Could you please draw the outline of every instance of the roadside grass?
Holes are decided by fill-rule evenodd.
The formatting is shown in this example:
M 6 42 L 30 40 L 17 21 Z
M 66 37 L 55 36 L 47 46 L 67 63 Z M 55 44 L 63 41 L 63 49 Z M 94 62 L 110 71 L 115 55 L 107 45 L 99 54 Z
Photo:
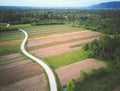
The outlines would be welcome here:
M 79 91 L 113 91 L 111 90 L 117 87 L 120 85 L 120 75 L 119 71 L 112 71 L 107 74 L 101 77 L 97 78 L 92 78 L 88 80 L 85 81 L 79 85 L 78 83 L 77 89 L 79 89 Z
M 55 69 L 56 68 L 70 64 L 83 60 L 87 58 L 88 58 L 88 53 L 81 49 L 81 50 L 74 51 L 65 53 L 58 55 L 45 58 L 43 58 L 43 62 L 44 61 L 50 66 Z
M 20 45 L 16 45 L 12 46 L 8 46 L 4 47 L 5 46 L 1 47 L 0 48 L 0 52 L 1 56 L 5 55 L 6 54 L 15 53 L 19 52 L 20 48 Z

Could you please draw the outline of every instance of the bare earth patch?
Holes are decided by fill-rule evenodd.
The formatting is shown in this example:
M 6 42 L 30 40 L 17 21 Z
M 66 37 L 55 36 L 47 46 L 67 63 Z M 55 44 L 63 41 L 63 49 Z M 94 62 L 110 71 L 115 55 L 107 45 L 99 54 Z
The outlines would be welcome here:
M 0 61 L 1 61 L 14 58 L 19 57 L 21 55 L 18 53 L 14 54 L 12 54 L 1 56 L 0 57 Z
M 62 86 L 64 86 L 68 83 L 73 79 L 77 81 L 80 77 L 79 74 L 80 74 L 80 70 L 83 70 L 88 73 L 89 72 L 94 69 L 97 69 L 101 67 L 106 66 L 106 64 L 105 63 L 100 61 L 96 61 L 95 59 L 89 58 L 91 59 L 87 59 L 76 63 L 61 67 L 55 70 L 60 80 Z
M 44 48 L 42 48 L 35 50 L 33 50 L 30 52 L 38 56 L 42 57 L 46 57 L 54 55 L 59 54 L 70 51 L 76 50 L 76 48 L 71 48 L 69 47 L 77 44 L 83 44 L 94 40 L 96 38 L 91 38 L 89 39 L 81 40 L 73 42 L 71 42 L 63 44 L 56 45 Z M 81 48 L 80 46 L 78 49 L 77 47 L 77 50 Z
M 33 75 L 42 73 L 43 71 L 41 67 L 35 63 L 33 63 L 30 61 L 26 60 L 26 62 L 22 62 L 24 61 L 12 63 L 5 65 L 1 66 L 0 73 L 0 85 L 5 85 L 9 84 L 13 82 L 15 82 L 19 80 L 23 79 L 27 77 L 33 76 Z
M 5 70 L 19 66 L 32 62 L 33 61 L 27 60 L 22 60 L 24 61 L 20 61 L 7 64 L 0 66 L 0 70 Z
M 120 87 L 117 88 L 112 91 L 120 91 Z
M 47 84 L 45 77 L 45 75 L 43 72 L 42 74 L 28 78 L 20 81 L 14 84 L 11 84 L 7 86 L 2 86 L 0 87 L 0 91 L 47 91 L 47 87 L 48 89 Z
M 63 53 L 65 52 L 77 50 L 81 48 L 81 47 L 76 48 L 72 48 L 70 47 L 78 44 L 80 44 L 78 45 L 93 41 L 95 39 L 99 37 L 100 33 L 94 32 L 87 30 L 85 31 L 83 31 L 71 33 L 56 35 L 44 37 L 37 38 L 34 40 L 30 40 L 29 44 L 28 42 L 28 47 L 35 46 L 33 47 L 37 47 L 35 48 L 37 49 L 33 48 L 35 50 L 31 50 L 30 52 L 38 56 L 42 57 L 46 57 L 54 55 Z M 46 44 L 46 46 L 42 47 L 44 46 L 39 46 L 42 45 L 43 45 Z M 53 45 L 50 45 L 49 43 L 53 43 Z M 47 46 L 46 42 L 47 44 L 48 42 L 48 46 Z M 55 43 L 56 41 L 56 45 Z M 63 42 L 64 41 L 66 42 Z
M 8 41 L 0 42 L 0 47 L 6 46 L 10 46 L 20 44 L 21 40 L 10 40 L 12 41 Z
M 96 32 L 94 32 L 87 30 L 85 31 L 75 32 L 71 33 L 61 34 L 49 36 L 41 37 L 34 38 L 29 40 L 28 45 L 28 47 L 33 46 L 41 45 L 46 44 L 51 42 L 64 41 L 74 39 L 83 38 L 96 35 L 100 35 L 100 33 Z

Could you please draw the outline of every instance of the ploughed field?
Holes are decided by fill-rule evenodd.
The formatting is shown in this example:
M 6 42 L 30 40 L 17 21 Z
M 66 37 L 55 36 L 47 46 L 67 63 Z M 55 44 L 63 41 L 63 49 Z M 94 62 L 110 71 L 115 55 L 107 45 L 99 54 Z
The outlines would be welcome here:
M 44 25 L 40 26 L 20 25 L 16 26 L 23 29 L 24 29 L 28 32 L 29 36 L 29 38 L 27 46 L 26 46 L 28 51 L 32 54 L 42 59 L 49 65 L 54 68 L 58 76 L 62 86 L 66 85 L 70 80 L 74 79 L 78 79 L 78 72 L 82 69 L 86 71 L 86 69 L 81 65 L 86 65 L 87 69 L 96 69 L 105 66 L 105 64 L 98 61 L 95 61 L 95 59 L 87 59 L 87 53 L 86 53 L 82 50 L 81 49 L 83 44 L 90 42 L 102 35 L 100 33 L 87 30 L 85 30 L 78 28 L 71 27 L 64 25 Z M 15 31 L 13 32 L 2 32 L 0 35 L 0 55 L 1 53 L 0 60 L 0 90 L 7 91 L 11 91 L 10 88 L 13 91 L 19 90 L 24 91 L 45 91 L 48 89 L 48 85 L 47 80 L 45 76 L 44 70 L 37 64 L 31 60 L 27 58 L 21 53 L 19 48 L 20 46 L 21 41 L 23 40 L 24 36 L 21 31 Z M 68 73 L 71 68 L 72 65 L 74 68 L 74 72 Z M 92 64 L 88 67 L 87 65 L 88 63 L 87 60 Z M 63 76 L 63 74 L 64 73 L 67 75 Z M 65 77 L 67 76 L 68 78 Z

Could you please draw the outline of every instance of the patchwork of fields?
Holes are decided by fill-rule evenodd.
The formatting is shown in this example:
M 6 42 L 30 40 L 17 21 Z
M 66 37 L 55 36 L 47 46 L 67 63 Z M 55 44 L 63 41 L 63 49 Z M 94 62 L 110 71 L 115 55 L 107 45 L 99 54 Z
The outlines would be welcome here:
M 83 44 L 93 41 L 95 39 L 100 38 L 98 37 L 102 35 L 100 33 L 87 30 L 84 30 L 79 28 L 75 28 L 64 25 L 46 25 L 38 26 L 22 25 L 18 25 L 17 27 L 25 29 L 28 33 L 30 37 L 27 46 L 26 46 L 28 51 L 32 54 L 41 58 L 50 66 L 55 69 L 56 73 L 57 73 L 60 80 L 62 86 L 66 85 L 70 80 L 74 79 L 78 79 L 78 73 L 81 69 L 86 70 L 89 68 L 90 70 L 99 68 L 100 67 L 105 66 L 105 64 L 97 61 L 94 60 L 96 59 L 84 60 L 88 57 L 86 52 L 85 52 L 81 49 Z M 47 80 L 45 76 L 44 70 L 38 65 L 31 60 L 27 58 L 22 54 L 21 53 L 19 48 L 21 42 L 24 37 L 21 31 L 15 31 L 13 32 L 2 32 L 0 35 L 0 55 L 1 53 L 0 60 L 0 90 L 5 91 L 11 91 L 10 89 L 12 89 L 12 91 L 21 91 L 39 91 L 47 91 L 48 85 Z M 86 68 L 82 67 L 82 62 L 84 62 L 84 66 L 85 65 L 89 63 L 92 64 Z M 71 68 L 71 65 L 74 69 L 74 72 L 70 73 L 67 73 Z M 67 76 L 63 76 L 63 73 L 66 73 L 66 75 Z M 78 65 L 77 70 L 76 69 L 76 65 Z M 68 80 L 65 78 L 69 76 Z M 85 61 L 81 61 L 82 60 L 83 60 Z

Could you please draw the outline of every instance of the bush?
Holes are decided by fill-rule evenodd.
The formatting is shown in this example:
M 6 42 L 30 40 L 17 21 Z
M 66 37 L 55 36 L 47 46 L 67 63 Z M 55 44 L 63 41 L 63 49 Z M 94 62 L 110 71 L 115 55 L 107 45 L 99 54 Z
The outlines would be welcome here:
M 43 25 L 48 25 L 61 24 L 65 24 L 61 21 L 60 23 L 60 21 L 50 20 L 43 20 L 45 21 L 37 22 L 32 22 L 31 24 L 32 26 Z
M 75 81 L 73 80 L 68 84 L 67 85 L 67 91 L 75 91 Z
M 82 70 L 80 72 L 80 82 L 82 82 L 88 78 L 88 74 Z
M 84 50 L 88 52 L 90 58 L 91 57 L 92 57 L 104 60 L 119 60 L 120 62 L 120 55 L 119 57 L 120 53 L 120 47 L 119 49 L 120 43 L 120 36 L 116 35 L 118 36 L 114 36 L 112 37 L 105 35 L 107 36 L 103 36 L 98 39 L 100 40 L 94 40 L 93 42 L 85 44 L 83 47 Z
M 102 76 L 104 76 L 108 73 L 109 73 L 108 69 L 104 67 L 102 68 L 101 68 L 97 70 L 92 70 L 89 74 L 89 78 L 98 78 Z
M 18 28 L 10 27 L 0 27 L 0 32 L 5 32 L 10 31 L 14 31 L 18 30 Z

